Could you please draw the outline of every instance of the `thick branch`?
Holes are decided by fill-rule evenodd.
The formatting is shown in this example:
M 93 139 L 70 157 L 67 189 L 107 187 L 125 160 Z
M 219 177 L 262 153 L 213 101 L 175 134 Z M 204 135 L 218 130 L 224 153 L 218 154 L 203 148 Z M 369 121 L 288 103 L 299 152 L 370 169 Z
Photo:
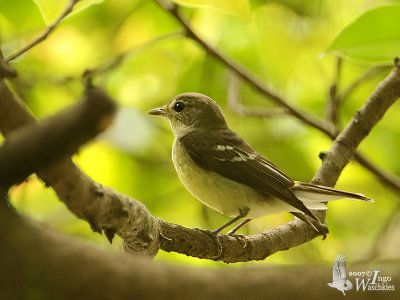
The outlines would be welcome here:
M 237 244 L 234 238 L 221 237 L 222 253 L 211 237 L 204 237 L 204 233 L 194 233 L 185 228 L 177 227 L 170 229 L 171 225 L 164 222 L 161 224 L 163 233 L 162 248 L 167 251 L 174 251 L 190 255 L 206 258 L 222 260 L 226 262 L 232 262 L 264 259 L 273 253 L 291 248 L 307 242 L 317 235 L 308 225 L 298 220 L 293 220 L 287 224 L 279 226 L 268 231 L 248 237 L 246 247 L 243 243 Z M 321 167 L 313 179 L 314 183 L 330 186 L 334 185 L 343 169 L 350 159 L 359 144 L 382 117 L 386 111 L 400 96 L 400 70 L 397 58 L 394 68 L 385 80 L 381 82 L 365 104 L 355 115 L 349 124 L 337 138 L 334 142 L 331 149 L 323 161 Z M 203 234 L 203 239 L 207 238 L 207 244 L 213 248 L 205 247 L 203 243 L 197 244 L 194 240 L 200 238 L 199 234 Z M 324 214 L 319 214 L 320 219 L 324 219 Z
M 67 111 L 58 114 L 53 117 L 41 122 L 37 124 L 33 123 L 13 131 L 8 137 L 5 143 L 0 148 L 0 181 L 2 185 L 8 186 L 21 181 L 34 172 L 43 167 L 64 157 L 68 157 L 78 150 L 79 147 L 91 139 L 106 128 L 111 122 L 111 118 L 115 108 L 113 101 L 102 91 L 93 87 L 88 87 L 86 91 L 86 97 L 85 101 Z
M 104 231 L 110 241 L 116 233 L 123 238 L 129 251 L 152 255 L 158 252 L 158 223 L 143 205 L 94 182 L 88 177 L 68 158 L 60 161 L 38 172 L 38 176 L 54 189 L 59 197 L 74 214 L 88 222 L 94 231 L 99 232 Z M 35 120 L 23 103 L 16 99 L 3 80 L 0 80 L 0 132 L 7 137 L 12 137 L 12 133 L 17 127 L 32 124 Z M 90 109 L 97 110 L 94 106 Z
M 161 249 L 183 253 L 188 255 L 229 262 L 260 260 L 278 251 L 285 250 L 304 243 L 315 237 L 316 233 L 306 224 L 298 220 L 294 220 L 287 224 L 276 227 L 266 232 L 254 235 L 243 240 L 223 236 L 219 238 L 222 248 L 218 244 L 215 239 L 201 231 L 187 229 L 180 226 L 159 221 L 152 217 L 142 205 L 97 184 L 80 172 L 78 168 L 67 159 L 60 164 L 52 167 L 45 172 L 39 174 L 44 180 L 56 190 L 59 196 L 76 215 L 89 221 L 95 231 L 103 229 L 110 238 L 117 232 L 133 249 L 148 253 L 155 253 L 159 247 L 158 226 L 161 226 Z M 380 84 L 360 111 L 356 114 L 351 122 L 338 137 L 323 162 L 320 170 L 314 178 L 314 182 L 332 186 L 339 177 L 340 173 L 353 154 L 356 147 L 372 128 L 383 116 L 385 112 L 400 95 L 400 77 L 398 60 L 389 76 Z M 0 107 L 9 107 L 4 99 L 0 95 Z M 27 113 L 23 106 L 19 106 L 26 117 Z M 7 101 L 16 102 L 13 97 Z M 21 116 L 21 111 L 15 113 Z M 98 207 L 108 207 L 104 210 Z M 15 108 L 15 103 L 10 105 Z
M 0 264 L 2 268 L 0 275 L 0 299 L 27 299 L 37 294 L 40 299 L 76 299 L 78 294 L 80 299 L 220 299 L 240 300 L 245 299 L 326 299 L 341 297 L 340 292 L 325 285 L 332 280 L 331 265 L 306 266 L 296 267 L 291 266 L 267 268 L 253 267 L 238 269 L 204 269 L 173 266 L 160 263 L 155 264 L 146 259 L 107 252 L 46 228 L 35 226 L 0 207 L 0 235 L 2 243 L 0 250 Z M 381 275 L 391 275 L 393 280 L 389 283 L 398 287 L 400 278 L 398 263 L 392 264 L 377 264 L 373 266 L 382 271 Z M 357 292 L 353 290 L 346 293 L 346 298 L 355 299 L 376 299 L 378 292 Z M 385 299 L 397 299 L 399 295 L 395 292 L 385 292 Z M 351 270 L 352 266 L 347 266 Z

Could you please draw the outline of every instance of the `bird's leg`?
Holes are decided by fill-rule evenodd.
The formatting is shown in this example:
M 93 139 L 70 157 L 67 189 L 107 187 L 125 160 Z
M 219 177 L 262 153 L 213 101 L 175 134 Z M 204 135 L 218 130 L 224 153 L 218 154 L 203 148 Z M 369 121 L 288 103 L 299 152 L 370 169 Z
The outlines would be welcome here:
M 218 228 L 212 231 L 210 230 L 206 230 L 195 228 L 195 230 L 198 230 L 203 232 L 207 234 L 213 238 L 217 246 L 217 255 L 214 256 L 213 259 L 217 259 L 218 258 L 222 255 L 222 251 L 223 251 L 221 242 L 219 240 L 218 235 L 222 230 L 236 222 L 247 215 L 249 211 L 249 208 L 245 207 L 244 209 L 239 209 L 239 215 L 234 218 L 230 220 L 226 223 Z M 234 230 L 231 235 L 238 229 L 250 220 L 251 219 L 246 219 L 244 223 L 242 222 L 232 230 Z M 245 241 L 245 245 L 244 247 L 248 244 Z
M 250 209 L 247 207 L 243 208 L 240 208 L 239 211 L 239 215 L 229 221 L 225 224 L 218 228 L 212 231 L 215 234 L 217 234 L 227 227 L 231 225 L 236 222 L 242 218 L 246 217 Z M 238 229 L 243 225 L 240 226 L 239 225 L 242 224 L 241 222 L 238 226 L 239 226 L 237 229 L 236 230 L 236 226 L 233 230 L 234 230 L 232 234 Z M 243 224 L 244 225 L 245 223 L 249 222 L 248 221 Z M 229 233 L 228 234 L 229 236 Z
M 213 234 L 217 235 L 224 229 L 229 226 L 233 224 L 242 218 L 242 217 L 243 216 L 239 215 L 234 218 L 230 220 L 226 223 L 218 228 L 212 231 Z
M 226 234 L 229 236 L 233 236 L 238 229 L 239 229 L 250 221 L 252 220 L 250 219 L 245 219 L 237 225 Z
M 237 225 L 226 234 L 229 236 L 233 236 L 243 241 L 244 245 L 243 247 L 244 249 L 247 245 L 247 240 L 245 236 L 243 235 L 235 235 L 235 232 L 240 228 L 251 220 L 252 219 L 244 219 Z M 215 233 L 215 231 L 219 232 L 230 225 L 234 223 L 240 219 L 245 217 L 248 214 L 249 210 L 246 206 L 246 208 L 242 209 L 239 210 L 239 215 L 222 226 L 214 231 Z

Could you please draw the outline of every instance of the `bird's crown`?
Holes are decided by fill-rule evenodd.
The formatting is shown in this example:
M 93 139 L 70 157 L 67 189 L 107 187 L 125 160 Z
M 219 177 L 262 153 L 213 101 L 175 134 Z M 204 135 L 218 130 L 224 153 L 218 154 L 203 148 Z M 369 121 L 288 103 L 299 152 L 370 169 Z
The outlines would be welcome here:
M 184 93 L 177 96 L 166 105 L 160 108 L 154 109 L 149 112 L 150 114 L 163 116 L 169 119 L 174 130 L 175 129 L 182 129 L 190 127 L 200 129 L 209 129 L 207 130 L 225 128 L 227 127 L 227 125 L 222 111 L 216 102 L 208 96 L 199 93 L 195 93 Z

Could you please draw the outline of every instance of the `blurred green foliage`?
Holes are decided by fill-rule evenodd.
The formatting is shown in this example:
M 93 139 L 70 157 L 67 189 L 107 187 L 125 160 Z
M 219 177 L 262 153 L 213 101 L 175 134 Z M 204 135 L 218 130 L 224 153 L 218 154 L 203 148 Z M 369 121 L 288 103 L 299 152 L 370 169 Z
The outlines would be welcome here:
M 105 1 L 82 1 L 77 12 L 69 16 L 46 40 L 13 63 L 20 76 L 10 84 L 38 118 L 43 118 L 77 102 L 82 92 L 81 75 L 85 70 L 109 66 L 120 55 L 124 60 L 94 76 L 96 83 L 106 89 L 119 103 L 120 111 L 112 129 L 77 153 L 73 160 L 93 179 L 143 202 L 156 217 L 186 226 L 213 229 L 225 222 L 226 218 L 202 206 L 186 191 L 175 174 L 170 158 L 172 134 L 166 121 L 146 115 L 147 110 L 165 103 L 178 93 L 190 91 L 202 92 L 212 97 L 221 105 L 232 128 L 296 180 L 309 181 L 319 166 L 318 152 L 330 149 L 331 141 L 322 134 L 290 117 L 260 118 L 237 115 L 227 107 L 227 89 L 231 73 L 194 42 L 181 34 L 179 24 L 154 1 L 132 0 Z M 323 118 L 325 114 L 329 89 L 336 75 L 336 57 L 330 53 L 321 56 L 337 35 L 361 13 L 382 2 L 377 0 L 303 1 L 180 1 L 182 10 L 195 30 L 206 40 L 248 69 L 295 105 Z M 351 261 L 363 257 L 374 244 L 379 232 L 399 200 L 397 194 L 379 183 L 375 177 L 355 163 L 349 163 L 336 187 L 363 193 L 376 200 L 375 204 L 341 201 L 330 204 L 327 218 L 331 233 L 325 241 L 317 239 L 305 245 L 271 256 L 266 262 L 294 264 L 307 262 L 330 261 L 342 250 Z M 33 39 L 64 10 L 68 0 L 22 0 L 14 1 L 0 0 L 0 40 L 6 57 Z M 91 233 L 89 226 L 72 215 L 56 197 L 54 193 L 32 176 L 27 182 L 13 189 L 11 196 L 13 204 L 23 213 L 53 226 L 111 248 L 104 237 Z M 381 167 L 400 175 L 399 147 L 400 143 L 399 108 L 397 104 L 361 145 L 363 152 Z M 350 94 L 340 111 L 339 122 L 344 125 L 388 72 L 387 68 Z M 254 220 L 244 229 L 244 233 L 255 233 L 291 220 L 290 214 L 280 214 Z M 342 91 L 367 70 L 366 66 L 344 61 L 338 88 Z M 273 104 L 243 83 L 240 87 L 240 96 L 243 106 L 273 108 Z M 176 254 L 159 252 L 158 259 L 185 263 L 223 266 L 224 264 L 200 260 Z M 239 8 L 228 3 L 241 3 Z
M 328 50 L 332 50 L 358 61 L 373 64 L 386 64 L 390 65 L 394 57 L 400 55 L 400 5 L 395 4 L 376 7 L 363 14 L 355 21 L 344 29 L 333 42 Z

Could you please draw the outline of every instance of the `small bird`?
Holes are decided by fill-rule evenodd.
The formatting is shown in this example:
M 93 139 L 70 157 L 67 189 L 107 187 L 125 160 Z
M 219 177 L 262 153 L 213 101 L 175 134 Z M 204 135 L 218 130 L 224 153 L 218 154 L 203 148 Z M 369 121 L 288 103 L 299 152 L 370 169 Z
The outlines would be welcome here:
M 227 227 L 243 218 L 243 221 L 227 233 L 231 236 L 241 227 L 252 219 L 262 216 L 287 211 L 304 221 L 325 236 L 326 232 L 321 232 L 322 225 L 318 219 L 310 210 L 323 210 L 328 209 L 323 202 L 345 198 L 365 201 L 369 202 L 374 201 L 361 194 L 337 190 L 329 187 L 294 181 L 265 157 L 258 153 L 237 134 L 229 129 L 222 111 L 218 104 L 208 96 L 198 93 L 184 93 L 177 96 L 165 106 L 149 110 L 149 114 L 165 117 L 169 120 L 174 136 L 172 151 L 172 160 L 178 176 L 188 191 L 199 201 L 222 214 L 233 217 L 230 221 L 212 232 L 216 235 Z M 319 227 L 314 226 L 306 216 L 314 220 Z
M 345 291 L 351 290 L 353 288 L 353 284 L 347 279 L 346 262 L 346 257 L 341 253 L 340 252 L 337 256 L 333 265 L 332 275 L 333 275 L 332 283 L 328 283 L 327 285 L 333 288 L 335 288 L 342 292 L 344 296 L 345 295 Z

